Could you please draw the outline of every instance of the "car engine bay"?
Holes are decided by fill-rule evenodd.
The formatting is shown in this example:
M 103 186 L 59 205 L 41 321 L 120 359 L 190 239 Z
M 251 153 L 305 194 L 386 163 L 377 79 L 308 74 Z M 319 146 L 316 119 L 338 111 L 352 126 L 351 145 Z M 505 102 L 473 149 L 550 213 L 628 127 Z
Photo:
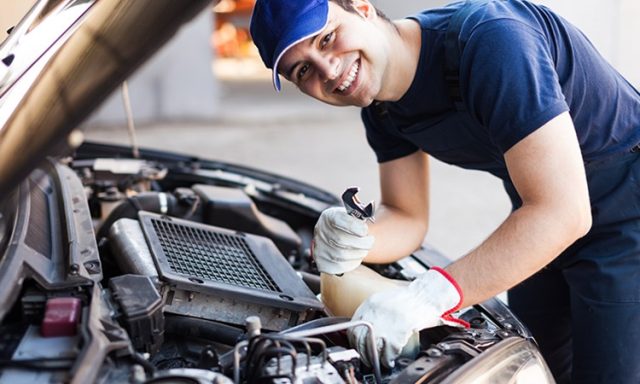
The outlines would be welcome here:
M 358 352 L 349 346 L 345 330 L 366 324 L 330 314 L 320 297 L 320 278 L 309 252 L 314 225 L 321 211 L 340 202 L 335 196 L 302 183 L 249 168 L 145 149 L 134 159 L 128 147 L 86 143 L 70 158 L 48 161 L 28 178 L 0 209 L 0 283 L 0 381 L 16 383 L 38 382 L 231 383 L 371 383 L 442 382 L 454 371 L 497 344 L 514 339 L 532 339 L 528 332 L 503 303 L 495 299 L 464 310 L 459 316 L 471 324 L 469 330 L 443 326 L 421 332 L 416 351 L 397 360 L 394 369 L 367 366 Z M 383 277 L 409 281 L 432 266 L 448 262 L 426 245 L 394 264 L 369 266 Z

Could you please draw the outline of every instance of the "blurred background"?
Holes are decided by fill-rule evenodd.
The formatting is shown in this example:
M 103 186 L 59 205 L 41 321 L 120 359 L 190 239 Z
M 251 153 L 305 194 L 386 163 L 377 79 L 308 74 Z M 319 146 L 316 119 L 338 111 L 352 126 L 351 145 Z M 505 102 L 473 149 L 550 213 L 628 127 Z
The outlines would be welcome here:
M 248 27 L 254 0 L 220 0 L 181 30 L 167 46 L 129 80 L 128 85 L 138 144 L 143 147 L 164 149 L 251 166 L 299 179 L 339 194 L 348 186 L 361 186 L 361 200 L 378 200 L 378 178 L 375 158 L 366 143 L 358 109 L 330 107 L 304 96 L 288 83 L 279 94 L 273 91 L 269 71 L 264 68 L 250 39 Z M 477 172 L 464 170 L 432 161 L 431 218 L 427 241 L 451 257 L 459 257 L 477 245 L 502 222 L 509 212 L 510 206 L 497 178 Z M 640 58 L 640 46 L 634 39 L 640 35 L 640 2 L 636 0 L 539 0 L 581 28 L 607 59 L 637 87 L 640 83 L 640 72 L 636 69 Z M 86 139 L 127 144 L 131 143 L 121 92 L 116 92 L 85 125 Z M 371 0 L 392 19 L 448 3 L 440 0 Z M 0 27 L 7 31 L 35 1 L 5 2 L 0 13 Z

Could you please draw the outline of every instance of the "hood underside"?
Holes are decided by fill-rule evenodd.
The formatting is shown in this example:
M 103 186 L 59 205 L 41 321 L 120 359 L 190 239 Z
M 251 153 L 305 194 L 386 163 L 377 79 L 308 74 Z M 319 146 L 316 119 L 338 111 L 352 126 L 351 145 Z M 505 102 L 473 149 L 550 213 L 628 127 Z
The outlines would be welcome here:
M 0 84 L 0 198 L 10 191 L 48 156 L 66 154 L 82 141 L 80 133 L 73 130 L 124 80 L 176 33 L 180 26 L 193 17 L 211 1 L 203 0 L 160 0 L 106 1 L 69 0 L 57 2 L 39 1 L 0 47 L 3 75 Z

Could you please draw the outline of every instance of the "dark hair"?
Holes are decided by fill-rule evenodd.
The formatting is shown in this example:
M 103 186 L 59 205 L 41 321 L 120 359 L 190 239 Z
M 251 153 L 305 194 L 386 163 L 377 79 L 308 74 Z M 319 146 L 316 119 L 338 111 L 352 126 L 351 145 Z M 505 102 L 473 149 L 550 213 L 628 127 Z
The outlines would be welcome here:
M 329 0 L 332 2 L 336 4 L 345 10 L 352 13 L 357 13 L 357 11 L 353 5 L 353 0 Z M 376 12 L 378 16 L 390 23 L 391 23 L 391 20 L 380 10 L 376 7 L 374 6 Z

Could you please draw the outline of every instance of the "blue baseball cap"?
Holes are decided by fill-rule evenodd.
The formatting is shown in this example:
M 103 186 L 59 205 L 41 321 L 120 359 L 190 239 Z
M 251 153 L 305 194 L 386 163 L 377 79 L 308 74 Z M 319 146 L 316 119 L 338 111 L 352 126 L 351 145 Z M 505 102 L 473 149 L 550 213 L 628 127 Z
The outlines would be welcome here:
M 273 83 L 276 90 L 280 92 L 281 86 L 278 71 L 279 61 L 286 51 L 299 42 L 316 35 L 325 28 L 328 17 L 328 0 L 257 0 L 253 10 L 250 25 L 250 33 L 255 44 L 265 65 L 273 71 Z

